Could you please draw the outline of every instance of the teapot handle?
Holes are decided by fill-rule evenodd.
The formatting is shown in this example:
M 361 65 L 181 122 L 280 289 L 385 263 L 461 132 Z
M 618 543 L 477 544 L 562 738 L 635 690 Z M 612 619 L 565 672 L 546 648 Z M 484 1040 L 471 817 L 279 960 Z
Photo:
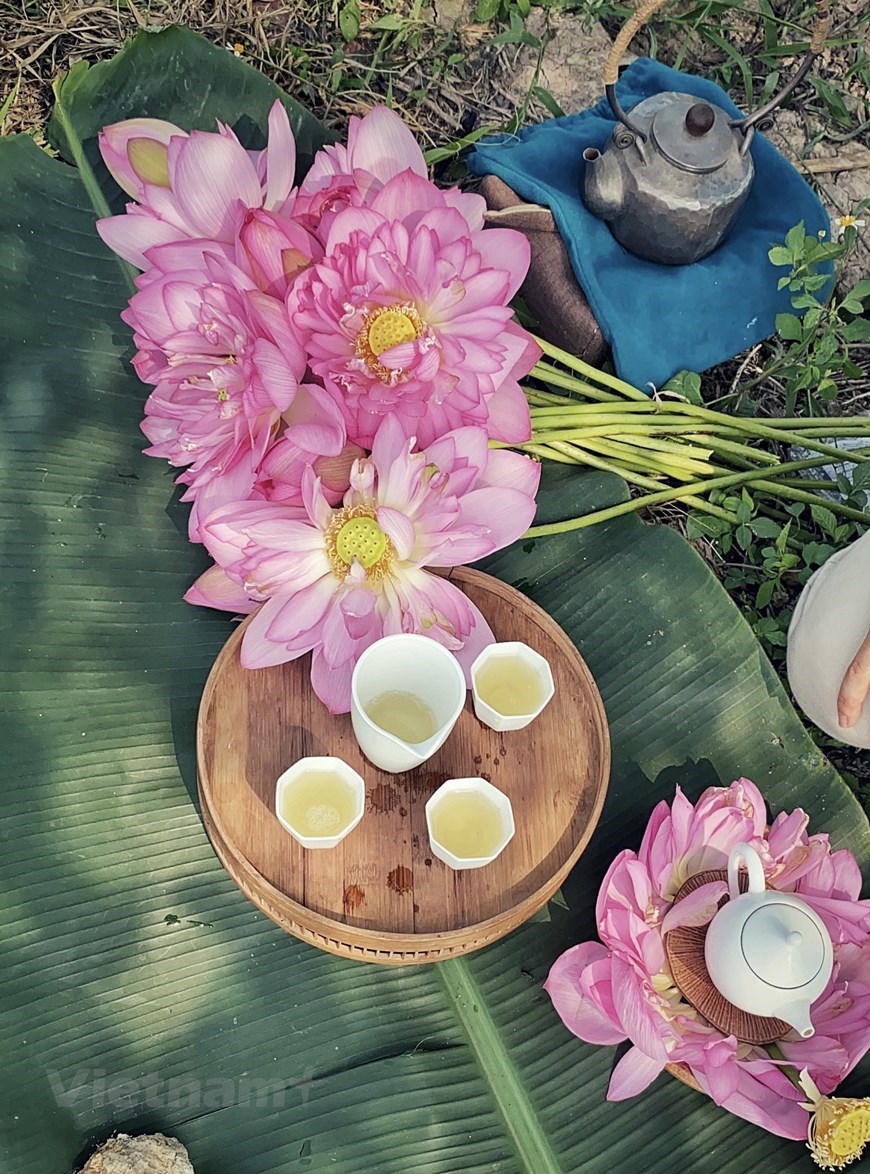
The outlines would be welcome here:
M 767 130 L 774 124 L 769 115 L 793 92 L 809 71 L 815 58 L 823 48 L 830 29 L 830 11 L 829 0 L 818 0 L 815 21 L 813 28 L 809 50 L 797 71 L 786 85 L 763 106 L 742 120 L 737 120 L 731 124 L 738 128 L 746 135 L 754 129 Z
M 604 67 L 603 78 L 606 95 L 615 116 L 641 143 L 646 141 L 646 133 L 633 123 L 621 106 L 615 92 L 620 62 L 632 39 L 654 14 L 664 7 L 668 0 L 645 0 L 626 22 L 615 38 Z M 797 72 L 778 94 L 769 100 L 765 105 L 743 119 L 734 120 L 731 125 L 741 130 L 746 137 L 742 150 L 748 146 L 755 128 L 769 129 L 768 117 L 792 92 L 807 74 L 815 58 L 824 46 L 830 28 L 830 15 L 829 0 L 818 0 L 815 21 L 812 32 L 809 50 Z
M 762 862 L 757 852 L 752 846 L 745 843 L 740 843 L 732 849 L 728 861 L 728 876 L 729 896 L 732 901 L 740 897 L 739 878 L 739 865 L 741 861 L 745 863 L 748 871 L 749 881 L 749 893 L 760 893 L 765 891 L 766 885 Z

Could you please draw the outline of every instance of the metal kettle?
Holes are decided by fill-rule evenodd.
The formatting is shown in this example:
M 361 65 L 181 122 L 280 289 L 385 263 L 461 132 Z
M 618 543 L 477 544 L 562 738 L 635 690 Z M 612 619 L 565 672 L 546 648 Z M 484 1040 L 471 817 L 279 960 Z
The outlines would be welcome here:
M 604 69 L 605 94 L 618 121 L 603 151 L 592 148 L 585 149 L 585 204 L 593 214 L 607 222 L 614 237 L 629 251 L 652 262 L 673 265 L 689 264 L 710 254 L 728 233 L 751 189 L 754 170 L 749 148 L 756 130 L 767 130 L 774 124 L 770 115 L 797 86 L 824 45 L 829 25 L 828 0 L 820 0 L 809 52 L 788 84 L 761 108 L 745 118 L 734 118 L 720 107 L 685 93 L 669 91 L 656 94 L 638 103 L 629 114 L 622 109 L 615 92 L 619 63 L 633 36 L 668 0 L 646 0 L 617 35 Z

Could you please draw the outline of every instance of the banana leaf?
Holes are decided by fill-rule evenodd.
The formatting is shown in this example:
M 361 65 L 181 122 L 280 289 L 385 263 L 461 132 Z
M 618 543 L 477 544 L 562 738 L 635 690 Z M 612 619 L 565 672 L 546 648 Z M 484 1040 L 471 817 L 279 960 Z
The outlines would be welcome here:
M 230 630 L 227 618 L 185 605 L 181 594 L 204 565 L 202 552 L 189 544 L 168 469 L 140 454 L 143 389 L 130 370 L 131 338 L 118 316 L 130 292 L 130 271 L 99 242 L 93 220 L 123 202 L 98 160 L 94 136 L 103 124 L 137 113 L 207 128 L 220 116 L 257 147 L 275 87 L 230 54 L 181 29 L 141 34 L 114 60 L 90 69 L 78 65 L 60 85 L 50 136 L 57 158 L 23 135 L 0 141 L 0 370 L 3 527 L 0 836 L 0 1048 L 5 1068 L 0 1097 L 1 1174 L 67 1174 L 112 1132 L 164 1131 L 188 1145 L 197 1174 L 321 1171 L 390 1174 L 574 1174 L 635 1169 L 741 1173 L 749 1162 L 786 1172 L 809 1167 L 806 1150 L 745 1124 L 665 1075 L 642 1098 L 615 1106 L 603 1100 L 613 1051 L 583 1046 L 562 1027 L 540 987 L 551 963 L 568 944 L 594 935 L 590 905 L 613 852 L 636 843 L 653 804 L 680 782 L 693 798 L 708 784 L 747 774 L 762 786 L 773 810 L 800 805 L 868 868 L 868 824 L 852 795 L 808 738 L 754 637 L 701 559 L 675 532 L 631 518 L 514 547 L 490 559 L 485 569 L 514 583 L 550 611 L 575 640 L 598 680 L 611 722 L 615 766 L 606 809 L 594 841 L 549 912 L 482 953 L 436 966 L 392 970 L 332 958 L 282 933 L 240 895 L 217 862 L 202 828 L 195 800 L 194 723 L 204 678 Z M 538 520 L 565 517 L 625 498 L 625 484 L 612 476 L 547 470 Z M 308 154 L 329 136 L 309 115 L 290 107 Z M 866 1061 L 845 1086 L 857 1091 L 870 1074 Z

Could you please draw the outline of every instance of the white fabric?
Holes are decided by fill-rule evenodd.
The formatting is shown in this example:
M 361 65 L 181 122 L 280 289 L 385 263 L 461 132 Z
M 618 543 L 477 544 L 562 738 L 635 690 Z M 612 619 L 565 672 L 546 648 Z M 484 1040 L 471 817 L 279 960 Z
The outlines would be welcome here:
M 866 700 L 857 724 L 847 729 L 838 725 L 837 698 L 844 675 L 870 629 L 870 535 L 869 531 L 850 546 L 832 556 L 808 581 L 799 599 L 788 633 L 787 670 L 790 685 L 795 698 L 807 717 L 824 732 L 842 742 L 870 750 L 870 698 Z

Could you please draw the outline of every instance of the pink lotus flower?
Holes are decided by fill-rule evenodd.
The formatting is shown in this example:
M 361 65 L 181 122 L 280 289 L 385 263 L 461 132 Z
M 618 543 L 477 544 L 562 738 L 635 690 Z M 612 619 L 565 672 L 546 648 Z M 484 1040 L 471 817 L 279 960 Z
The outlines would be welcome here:
M 354 116 L 349 119 L 347 147 L 341 144 L 327 145 L 317 153 L 310 169 L 301 183 L 295 209 L 296 216 L 313 231 L 321 230 L 325 235 L 335 214 L 348 207 L 362 207 L 391 179 L 408 169 L 425 180 L 429 173 L 420 148 L 410 131 L 399 117 L 386 107 L 377 107 L 361 119 Z
M 292 322 L 306 348 L 310 365 L 341 406 L 350 440 L 368 447 L 383 416 L 390 415 L 424 446 L 445 432 L 465 425 L 484 426 L 491 437 L 517 444 L 530 436 L 529 410 L 517 379 L 528 372 L 541 353 L 531 337 L 513 322 L 509 303 L 529 268 L 529 247 L 525 236 L 507 228 L 471 232 L 462 213 L 449 206 L 443 193 L 419 176 L 406 172 L 385 184 L 366 209 L 350 208 L 336 215 L 326 242 L 324 260 L 304 272 L 288 292 L 288 307 Z
M 146 252 L 155 246 L 186 238 L 233 243 L 244 210 L 259 208 L 286 215 L 291 207 L 296 158 L 295 143 L 285 108 L 276 100 L 268 118 L 269 141 L 265 151 L 248 153 L 228 127 L 218 122 L 218 133 L 194 131 L 189 134 L 171 123 L 153 119 L 132 119 L 105 128 L 98 137 L 104 162 L 119 185 L 139 203 L 128 205 L 127 214 L 97 221 L 97 229 L 107 245 L 138 268 L 147 268 Z
M 751 781 L 742 778 L 727 788 L 709 788 L 693 807 L 678 788 L 671 808 L 662 801 L 653 812 L 638 852 L 621 851 L 602 882 L 595 911 L 601 943 L 588 941 L 565 952 L 552 967 L 545 986 L 562 1020 L 571 1031 L 590 1044 L 616 1044 L 628 1039 L 632 1045 L 613 1070 L 607 1099 L 620 1100 L 643 1091 L 668 1063 L 686 1063 L 701 1088 L 720 1106 L 783 1137 L 805 1138 L 808 1118 L 799 1103 L 806 1099 L 782 1068 L 806 1069 L 822 1091 L 831 1092 L 870 1048 L 870 902 L 859 900 L 861 876 L 853 856 L 845 851 L 831 853 L 827 835 L 806 835 L 808 817 L 801 810 L 779 815 L 768 829 L 764 799 Z M 775 1059 L 764 1048 L 743 1044 L 713 1028 L 685 1000 L 673 982 L 664 947 L 664 935 L 679 924 L 703 924 L 714 915 L 725 884 L 706 884 L 674 906 L 674 897 L 685 880 L 702 870 L 726 868 L 729 852 L 740 842 L 750 843 L 761 855 L 769 887 L 800 894 L 823 918 L 834 942 L 835 968 L 827 988 L 812 1007 L 816 1035 L 808 1039 L 786 1038 L 777 1045 L 785 1060 Z
M 239 601 L 265 601 L 244 634 L 241 663 L 250 669 L 282 663 L 312 651 L 311 686 L 333 713 L 349 710 L 351 671 L 360 653 L 379 637 L 401 631 L 427 634 L 454 652 L 467 673 L 476 654 L 494 638 L 483 616 L 465 595 L 446 579 L 426 572 L 425 567 L 450 567 L 480 558 L 512 542 L 525 531 L 534 514 L 539 467 L 525 457 L 505 451 L 489 452 L 485 430 L 465 427 L 447 434 L 417 453 L 395 419 L 386 418 L 375 436 L 370 458 L 355 462 L 342 508 L 332 509 L 312 468 L 303 479 L 304 509 L 260 500 L 230 505 L 213 512 L 200 527 L 205 544 L 223 573 L 207 572 L 186 595 L 188 601 L 237 611 Z
M 137 280 L 138 291 L 121 317 L 132 326 L 139 351 L 133 362 L 142 380 L 156 385 L 147 402 L 142 428 L 152 445 L 146 452 L 188 469 L 178 480 L 189 487 L 182 500 L 194 502 L 190 518 L 190 537 L 198 542 L 202 517 L 224 503 L 241 501 L 253 493 L 264 454 L 281 431 L 311 454 L 339 454 L 345 439 L 342 419 L 333 402 L 319 386 L 301 383 L 306 360 L 287 324 L 281 303 L 258 290 L 245 275 L 217 253 L 203 255 L 197 243 L 185 242 L 148 250 L 154 266 Z
M 336 214 L 346 208 L 368 206 L 386 183 L 407 171 L 427 180 L 428 172 L 422 151 L 410 131 L 396 114 L 385 107 L 377 107 L 362 118 L 350 117 L 347 146 L 339 144 L 327 146 L 320 150 L 300 187 L 293 215 L 325 242 Z M 443 193 L 447 205 L 461 210 L 472 232 L 481 229 L 484 223 L 485 201 L 478 195 L 453 189 Z

